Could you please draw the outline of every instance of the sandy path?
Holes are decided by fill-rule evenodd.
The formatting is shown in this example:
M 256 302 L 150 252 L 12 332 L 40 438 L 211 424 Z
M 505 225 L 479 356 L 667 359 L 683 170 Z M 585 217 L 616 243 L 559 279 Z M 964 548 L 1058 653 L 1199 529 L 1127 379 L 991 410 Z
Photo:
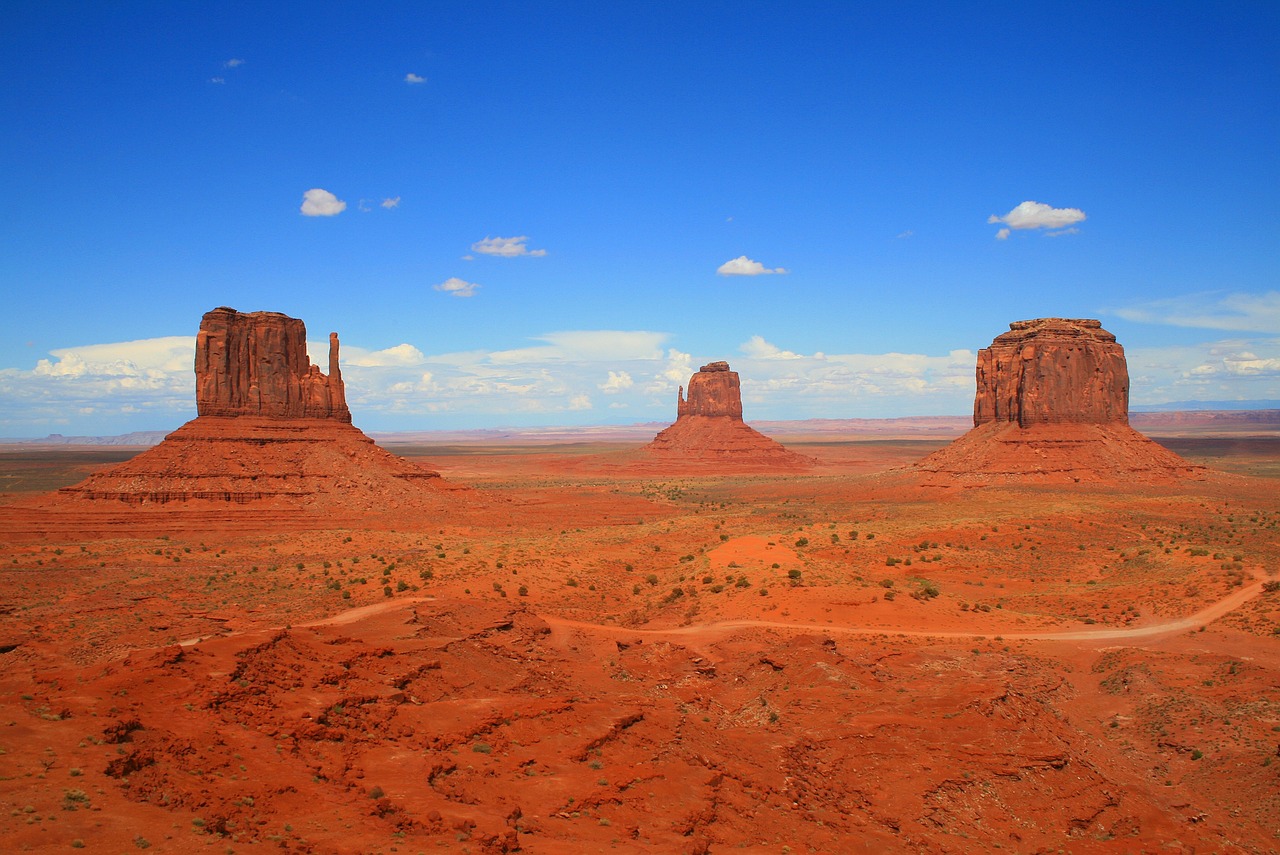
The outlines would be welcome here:
M 619 634 L 641 634 L 671 636 L 693 636 L 703 638 L 728 634 L 739 629 L 760 628 L 839 634 L 921 637 L 945 639 L 980 639 L 997 637 L 1006 640 L 1081 641 L 1149 638 L 1199 628 L 1227 614 L 1262 592 L 1263 581 L 1256 582 L 1189 616 L 1133 628 L 1125 628 L 1024 632 L 993 630 L 984 632 L 947 631 L 900 628 L 847 626 L 754 620 L 735 620 L 665 629 L 638 629 L 604 625 L 545 616 L 540 616 L 552 626 L 593 631 L 607 631 Z
M 704 639 L 726 635 L 741 629 L 757 628 L 851 635 L 899 636 L 948 639 L 981 639 L 998 637 L 1004 640 L 1059 641 L 1104 641 L 1149 638 L 1200 628 L 1227 614 L 1262 592 L 1264 581 L 1259 580 L 1189 616 L 1139 627 L 1029 632 L 991 630 L 984 632 L 947 631 L 901 628 L 850 626 L 757 620 L 734 620 L 664 629 L 632 628 L 586 622 L 545 615 L 538 615 L 554 628 L 613 634 L 694 637 Z M 332 616 L 293 625 L 299 627 L 320 627 L 352 624 L 387 611 L 432 601 L 435 597 L 418 597 L 409 599 L 394 599 L 348 610 Z M 216 638 L 277 631 L 286 627 L 269 627 L 184 640 L 178 643 L 185 647 Z

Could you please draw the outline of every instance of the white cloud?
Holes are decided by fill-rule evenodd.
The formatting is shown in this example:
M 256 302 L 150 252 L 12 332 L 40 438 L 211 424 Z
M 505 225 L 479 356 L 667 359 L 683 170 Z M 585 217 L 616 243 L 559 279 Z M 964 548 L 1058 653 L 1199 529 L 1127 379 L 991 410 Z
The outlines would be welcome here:
M 1217 401 L 1280 399 L 1280 337 L 1244 339 L 1228 339 L 1195 344 L 1158 347 L 1126 347 L 1131 384 L 1131 400 L 1138 405 L 1190 400 Z
M 412 85 L 422 84 L 426 82 L 426 78 L 411 72 L 405 75 L 404 80 L 405 83 Z
M 717 274 L 726 276 L 735 275 L 750 276 L 772 274 L 785 274 L 789 272 L 787 269 L 780 267 L 769 269 L 759 262 L 750 259 L 744 255 L 725 262 L 716 270 Z
M 218 76 L 216 76 L 212 78 L 211 77 L 210 82 L 214 84 L 225 84 L 225 78 Z
M 554 362 L 617 362 L 631 360 L 649 360 L 661 358 L 662 345 L 668 338 L 667 334 L 644 331 L 603 330 L 599 331 L 573 331 L 548 333 L 533 339 L 545 343 L 534 347 L 491 352 L 490 359 L 496 364 L 539 363 Z
M 795 359 L 802 358 L 799 354 L 789 351 L 783 350 L 768 342 L 762 336 L 756 335 L 740 346 L 740 350 L 750 358 L 763 359 Z
M 432 287 L 436 290 L 444 292 L 456 297 L 464 298 L 473 296 L 475 290 L 481 287 L 479 284 L 471 283 L 457 277 L 452 277 L 443 282 Z
M 902 239 L 910 238 L 914 235 L 914 231 L 909 229 L 896 235 L 897 238 Z
M 1009 236 L 1010 230 L 1039 229 L 1060 229 L 1055 235 L 1075 233 L 1076 230 L 1065 228 L 1086 220 L 1086 215 L 1082 210 L 1075 208 L 1055 208 L 1046 204 L 1029 200 L 1021 203 L 1004 216 L 990 215 L 987 221 L 990 224 L 1004 223 L 1007 228 L 1002 228 L 997 234 L 997 239 L 1004 240 Z
M 380 206 L 388 210 L 394 209 L 399 206 L 401 200 L 400 196 L 385 198 L 381 201 Z
M 1280 290 L 1258 293 L 1236 292 L 1203 292 L 1141 303 L 1114 310 L 1114 314 L 1130 321 L 1174 326 L 1237 331 L 1268 332 L 1280 331 Z
M 515 257 L 527 255 L 533 257 L 541 257 L 546 255 L 546 249 L 538 249 L 530 250 L 527 246 L 528 236 L 518 236 L 509 238 L 497 237 L 487 237 L 470 245 L 473 251 L 481 254 L 502 257 Z
M 342 346 L 341 356 L 343 364 L 365 367 L 376 367 L 421 365 L 426 361 L 426 357 L 421 350 L 411 344 L 403 343 L 386 349 L 371 351 L 356 347 Z M 323 364 L 317 357 L 323 354 L 327 360 L 328 342 L 313 345 L 309 341 L 308 350 L 314 363 Z
M 608 379 L 596 387 L 606 394 L 616 394 L 634 386 L 634 381 L 631 375 L 626 371 L 608 371 Z
M 224 63 L 224 67 L 229 68 L 236 68 L 244 64 L 244 60 L 240 58 L 233 58 L 228 60 Z
M 303 215 L 311 217 L 323 217 L 334 216 L 346 209 L 346 202 L 340 200 L 332 193 L 326 190 L 318 188 L 314 188 L 304 192 L 304 200 L 301 206 L 300 210 Z
M 593 406 L 589 396 L 586 394 L 579 394 L 571 397 L 569 401 L 567 409 L 571 411 L 591 410 Z

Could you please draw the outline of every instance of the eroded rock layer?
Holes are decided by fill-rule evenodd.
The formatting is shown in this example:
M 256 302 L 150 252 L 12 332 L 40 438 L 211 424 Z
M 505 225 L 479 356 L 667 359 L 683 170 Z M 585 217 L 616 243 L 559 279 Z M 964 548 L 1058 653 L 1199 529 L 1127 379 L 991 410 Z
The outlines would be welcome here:
M 974 409 L 974 426 L 994 422 L 1014 422 L 1022 426 L 1047 423 L 1127 424 L 1129 381 L 1124 351 L 1114 335 L 1101 328 L 1100 321 L 1089 319 L 1044 318 L 1010 323 L 1010 331 L 996 337 L 990 346 L 979 351 L 977 365 L 977 390 Z
M 441 485 L 440 475 L 388 452 L 354 426 L 328 419 L 284 419 L 202 416 L 183 425 L 159 445 L 61 492 L 66 495 L 93 500 L 113 500 L 135 505 L 204 500 L 242 504 L 275 499 L 288 500 L 290 504 L 342 505 L 376 511 L 383 503 L 402 504 L 425 486 Z
M 310 363 L 306 350 L 306 329 L 302 320 L 274 312 L 241 313 L 225 306 L 204 314 L 196 342 L 197 413 L 202 416 L 248 416 L 292 419 L 303 418 L 351 421 L 339 365 L 339 345 L 337 333 L 330 333 L 329 375 Z
M 717 470 L 779 470 L 807 468 L 815 461 L 786 449 L 783 445 L 748 426 L 743 420 L 739 375 L 725 362 L 714 362 L 703 366 L 690 378 L 687 399 L 683 387 L 678 391 L 677 422 L 662 431 L 641 450 L 646 459 Z
M 1142 481 L 1149 482 L 1208 477 L 1208 470 L 1185 460 L 1129 427 L 1127 414 L 1129 381 L 1123 348 L 1098 320 L 1047 318 L 1015 322 L 987 348 L 978 351 L 973 430 L 911 467 L 923 484 L 935 486 L 969 486 L 1001 482 L 1053 483 Z

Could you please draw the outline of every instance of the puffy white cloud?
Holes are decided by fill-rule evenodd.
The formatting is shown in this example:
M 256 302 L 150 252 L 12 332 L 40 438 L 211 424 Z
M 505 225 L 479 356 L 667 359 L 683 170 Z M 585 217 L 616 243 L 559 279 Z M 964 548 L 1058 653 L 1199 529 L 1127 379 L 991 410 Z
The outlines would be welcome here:
M 1269 291 L 1261 293 L 1235 292 L 1203 292 L 1136 304 L 1114 310 L 1116 315 L 1130 321 L 1175 326 L 1238 331 L 1271 332 L 1280 331 L 1280 291 Z
M 515 257 L 527 255 L 533 257 L 541 257 L 546 255 L 546 249 L 536 249 L 530 250 L 527 245 L 529 239 L 526 235 L 506 238 L 500 237 L 487 237 L 470 245 L 473 251 L 481 254 L 502 257 Z
M 740 350 L 749 357 L 759 359 L 795 359 L 802 358 L 799 354 L 784 350 L 768 342 L 762 336 L 756 335 L 740 346 Z M 819 359 L 822 354 L 818 354 Z
M 464 298 L 473 296 L 475 290 L 481 287 L 479 284 L 471 283 L 457 277 L 452 277 L 441 283 L 433 286 L 434 290 L 444 292 L 456 297 Z
M 725 262 L 716 271 L 718 275 L 730 276 L 734 275 L 743 276 L 750 276 L 772 274 L 784 274 L 789 273 L 787 269 L 780 267 L 769 269 L 762 264 L 743 255 Z
M 407 366 L 423 364 L 426 360 L 426 355 L 414 345 L 403 343 L 393 347 L 374 351 L 343 345 L 341 353 L 341 363 L 364 367 Z M 308 349 L 312 362 L 318 365 L 327 365 L 328 342 L 322 344 L 308 342 Z M 321 362 L 321 353 L 325 361 Z
M 634 381 L 631 375 L 626 371 L 608 371 L 608 379 L 596 387 L 606 394 L 616 394 L 634 386 Z
M 426 78 L 411 72 L 405 75 L 404 82 L 411 85 L 416 85 L 426 83 Z
M 313 217 L 323 217 L 334 216 L 342 212 L 347 207 L 346 202 L 338 199 L 332 192 L 319 188 L 312 188 L 305 192 L 300 210 L 303 215 Z
M 576 411 L 589 410 L 593 408 L 592 402 L 587 394 L 579 394 L 571 397 L 568 404 L 567 409 L 571 411 Z
M 400 196 L 385 198 L 381 201 L 380 206 L 388 210 L 394 209 L 399 206 L 401 200 Z
M 1075 208 L 1055 208 L 1047 204 L 1028 200 L 1019 204 L 1004 216 L 990 215 L 987 222 L 991 224 L 1003 223 L 1007 228 L 1003 228 L 997 232 L 997 239 L 1004 240 L 1009 236 L 1011 230 L 1040 229 L 1061 229 L 1054 234 L 1067 234 L 1076 232 L 1065 228 L 1086 220 L 1086 215 L 1082 210 Z

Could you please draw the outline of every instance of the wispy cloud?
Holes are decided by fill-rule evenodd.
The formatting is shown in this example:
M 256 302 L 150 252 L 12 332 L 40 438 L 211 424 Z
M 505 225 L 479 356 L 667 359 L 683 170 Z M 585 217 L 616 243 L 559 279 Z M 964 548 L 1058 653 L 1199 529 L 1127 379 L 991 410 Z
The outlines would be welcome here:
M 224 67 L 229 69 L 236 68 L 244 64 L 244 60 L 240 58 L 231 58 L 223 63 Z
M 346 209 L 347 205 L 345 201 L 340 200 L 332 193 L 326 190 L 318 188 L 313 188 L 305 192 L 300 210 L 304 216 L 315 217 L 323 217 L 336 216 Z
M 385 209 L 390 210 L 398 207 L 401 200 L 400 195 L 395 197 L 385 198 L 381 201 L 380 206 Z
M 471 249 L 479 254 L 502 257 L 515 257 L 522 256 L 541 257 L 547 254 L 545 249 L 529 249 L 527 245 L 529 239 L 526 235 L 506 238 L 500 237 L 487 237 L 472 244 Z
M 457 277 L 452 277 L 441 283 L 433 286 L 435 290 L 447 293 L 455 297 L 465 298 L 473 296 L 475 291 L 482 286 L 475 283 L 471 283 Z
M 1280 331 L 1280 290 L 1258 293 L 1217 291 L 1197 293 L 1135 304 L 1113 310 L 1115 315 L 1136 322 L 1195 328 L 1272 333 Z
M 1055 208 L 1046 204 L 1029 200 L 1021 203 L 1003 216 L 991 215 L 987 221 L 990 225 L 1001 223 L 1006 225 L 996 233 L 997 240 L 1006 240 L 1013 230 L 1053 229 L 1052 235 L 1074 234 L 1078 230 L 1066 228 L 1086 219 L 1086 214 L 1078 208 Z
M 418 85 L 426 82 L 426 78 L 411 72 L 405 75 L 404 82 L 411 85 Z
M 725 276 L 750 276 L 772 274 L 785 274 L 789 272 L 787 269 L 780 267 L 769 269 L 762 264 L 743 255 L 725 262 L 717 268 L 717 274 Z

